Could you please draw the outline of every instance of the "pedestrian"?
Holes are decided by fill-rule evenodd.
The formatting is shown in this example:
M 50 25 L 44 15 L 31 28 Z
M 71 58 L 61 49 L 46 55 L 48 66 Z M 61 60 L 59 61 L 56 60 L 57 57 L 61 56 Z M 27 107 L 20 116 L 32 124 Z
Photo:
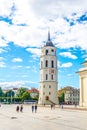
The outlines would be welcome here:
M 63 103 L 64 105 L 63 101 L 61 105 L 62 109 L 64 108 Z
M 63 103 L 62 105 L 62 110 L 63 108 Z
M 32 114 L 34 111 L 34 104 L 32 104 Z
M 75 103 L 75 107 L 77 107 L 77 103 Z
M 20 112 L 23 112 L 23 105 L 21 105 L 20 108 Z
M 51 103 L 51 111 L 53 107 L 53 106 Z
M 45 108 L 45 104 L 44 102 L 44 106 Z
M 35 104 L 35 114 L 37 111 L 37 104 Z
M 17 106 L 16 109 L 17 112 L 19 112 L 19 106 Z

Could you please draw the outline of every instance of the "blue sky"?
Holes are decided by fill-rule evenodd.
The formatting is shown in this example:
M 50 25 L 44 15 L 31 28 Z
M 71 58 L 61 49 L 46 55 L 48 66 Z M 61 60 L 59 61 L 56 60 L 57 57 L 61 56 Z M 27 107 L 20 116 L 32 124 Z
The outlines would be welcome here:
M 60 89 L 61 87 L 70 86 L 77 88 L 79 88 L 79 76 L 75 73 L 82 67 L 81 63 L 87 60 L 87 1 L 82 2 L 82 0 L 50 0 L 24 0 L 0 0 L 0 85 L 2 88 L 15 87 L 26 87 L 30 88 L 32 87 L 39 88 L 40 76 L 40 52 L 42 45 L 43 47 L 47 39 L 48 27 L 50 27 L 51 40 L 57 48 L 58 66 L 58 88 Z

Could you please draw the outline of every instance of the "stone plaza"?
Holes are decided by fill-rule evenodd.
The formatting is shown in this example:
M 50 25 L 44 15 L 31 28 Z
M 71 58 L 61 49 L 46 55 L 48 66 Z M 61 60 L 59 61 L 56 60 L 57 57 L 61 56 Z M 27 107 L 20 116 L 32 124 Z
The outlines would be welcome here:
M 87 130 L 87 111 L 83 110 L 71 109 L 61 109 L 61 107 L 56 107 L 51 110 L 50 106 L 46 107 L 42 106 L 38 106 L 37 113 L 32 113 L 31 106 L 32 105 L 26 105 L 22 106 L 24 107 L 22 114 L 21 112 L 16 112 L 16 106 L 18 105 L 2 105 L 0 108 L 0 130 Z

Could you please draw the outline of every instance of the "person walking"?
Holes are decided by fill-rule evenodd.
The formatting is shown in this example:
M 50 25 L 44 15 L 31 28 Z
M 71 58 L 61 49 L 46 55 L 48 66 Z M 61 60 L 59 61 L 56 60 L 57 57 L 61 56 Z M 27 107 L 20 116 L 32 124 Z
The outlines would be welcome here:
M 34 111 L 34 104 L 32 104 L 31 108 L 32 106 L 32 114 Z
M 51 111 L 53 107 L 53 104 L 51 104 Z
M 64 107 L 62 102 L 61 108 L 63 109 Z
M 19 106 L 17 106 L 16 109 L 17 112 L 19 112 Z
M 21 105 L 20 108 L 20 112 L 23 112 L 23 105 Z
M 35 104 L 35 114 L 37 111 L 37 104 Z

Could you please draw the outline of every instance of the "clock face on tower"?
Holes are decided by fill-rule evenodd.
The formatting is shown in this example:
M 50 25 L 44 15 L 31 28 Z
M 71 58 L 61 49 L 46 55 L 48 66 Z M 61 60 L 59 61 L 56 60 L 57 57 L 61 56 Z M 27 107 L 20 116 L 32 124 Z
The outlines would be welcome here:
M 51 73 L 54 73 L 54 69 L 51 69 Z
M 54 74 L 55 72 L 55 70 L 54 69 L 50 69 L 49 72 L 49 74 Z

